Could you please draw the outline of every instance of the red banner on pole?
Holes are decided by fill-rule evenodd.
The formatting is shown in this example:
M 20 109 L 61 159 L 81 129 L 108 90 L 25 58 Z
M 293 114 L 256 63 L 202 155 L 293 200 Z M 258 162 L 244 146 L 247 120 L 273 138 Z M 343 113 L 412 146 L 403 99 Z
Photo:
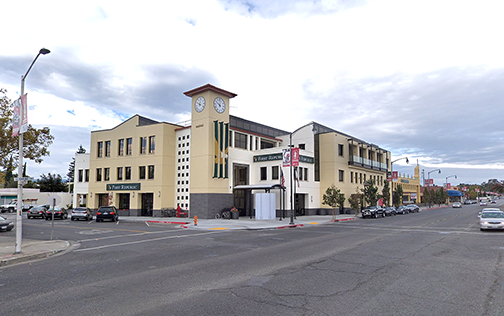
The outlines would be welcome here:
M 299 148 L 292 148 L 292 157 L 291 155 L 292 161 L 292 166 L 297 167 L 295 166 L 299 166 Z

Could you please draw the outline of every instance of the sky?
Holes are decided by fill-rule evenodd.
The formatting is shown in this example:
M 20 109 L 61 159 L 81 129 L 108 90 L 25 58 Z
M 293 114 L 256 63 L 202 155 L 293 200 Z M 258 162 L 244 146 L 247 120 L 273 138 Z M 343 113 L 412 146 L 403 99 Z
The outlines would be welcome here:
M 170 123 L 183 123 L 190 120 L 191 100 L 182 93 L 208 83 L 237 94 L 230 104 L 229 114 L 289 131 L 314 121 L 379 146 L 391 152 L 395 170 L 412 176 L 417 162 L 427 178 L 430 171 L 442 169 L 429 174 L 436 184 L 481 183 L 493 179 L 504 180 L 504 127 L 502 123 L 504 92 L 504 45 L 502 40 L 504 0 L 297 0 L 273 0 L 95 1 L 26 1 L 3 2 L 0 38 L 0 87 L 8 90 L 7 96 L 12 100 L 19 98 L 21 78 L 41 48 L 51 49 L 51 54 L 40 56 L 26 79 L 25 91 L 28 95 L 29 122 L 37 128 L 48 126 L 56 139 L 49 149 L 51 154 L 40 164 L 28 161 L 28 175 L 36 178 L 47 173 L 66 175 L 70 163 L 80 145 L 90 152 L 90 131 L 114 127 L 135 114 Z

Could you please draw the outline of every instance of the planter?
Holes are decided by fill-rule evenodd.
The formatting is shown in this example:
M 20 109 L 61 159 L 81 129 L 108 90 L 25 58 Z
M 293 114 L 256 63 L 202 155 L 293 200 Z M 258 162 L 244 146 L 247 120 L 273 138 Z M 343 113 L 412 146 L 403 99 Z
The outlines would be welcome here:
M 239 212 L 231 212 L 231 219 L 239 219 Z

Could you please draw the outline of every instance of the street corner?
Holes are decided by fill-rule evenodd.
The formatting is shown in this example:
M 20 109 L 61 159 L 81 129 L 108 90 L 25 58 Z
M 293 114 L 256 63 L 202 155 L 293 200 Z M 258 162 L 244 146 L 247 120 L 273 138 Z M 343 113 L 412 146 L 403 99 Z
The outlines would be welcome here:
M 40 241 L 26 242 L 22 245 L 22 249 L 21 253 L 15 253 L 15 246 L 2 246 L 0 250 L 1 251 L 0 258 L 0 268 L 3 267 L 16 264 L 44 259 L 57 255 L 65 253 L 67 250 L 76 248 L 80 245 L 68 241 L 58 240 L 52 241 Z

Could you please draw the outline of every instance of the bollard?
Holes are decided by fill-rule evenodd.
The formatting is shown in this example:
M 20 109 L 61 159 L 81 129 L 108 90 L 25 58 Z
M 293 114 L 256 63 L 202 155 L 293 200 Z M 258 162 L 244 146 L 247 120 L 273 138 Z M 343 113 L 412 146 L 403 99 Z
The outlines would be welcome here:
M 194 216 L 194 226 L 197 226 L 197 221 L 198 217 L 196 216 Z

